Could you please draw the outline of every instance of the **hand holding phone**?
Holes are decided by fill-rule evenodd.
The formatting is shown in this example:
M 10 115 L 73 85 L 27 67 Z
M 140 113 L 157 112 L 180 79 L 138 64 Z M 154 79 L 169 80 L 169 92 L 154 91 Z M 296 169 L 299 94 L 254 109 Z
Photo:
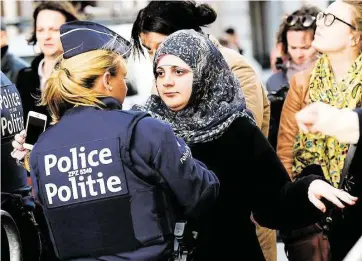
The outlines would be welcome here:
M 13 141 L 12 142 L 13 151 L 11 152 L 11 156 L 17 160 L 19 161 L 23 160 L 25 156 L 29 151 L 23 147 L 24 141 L 25 143 L 26 131 L 24 130 L 23 129 L 20 133 L 16 134 Z
M 23 145 L 24 149 L 32 150 L 34 145 L 37 141 L 41 133 L 45 131 L 47 120 L 47 116 L 43 114 L 32 111 L 31 110 L 28 114 L 26 126 L 26 134 L 25 141 Z

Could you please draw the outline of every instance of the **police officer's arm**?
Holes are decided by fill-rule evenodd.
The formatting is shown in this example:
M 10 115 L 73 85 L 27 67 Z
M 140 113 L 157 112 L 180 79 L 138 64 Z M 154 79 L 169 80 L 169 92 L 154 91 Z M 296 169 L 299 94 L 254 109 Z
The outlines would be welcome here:
M 201 163 L 193 158 L 190 150 L 186 145 L 184 141 L 176 137 L 170 126 L 152 118 L 143 118 L 137 125 L 135 129 L 131 152 L 132 160 L 136 169 L 145 175 L 159 175 L 160 179 L 155 178 L 160 184 L 167 185 L 173 192 L 181 205 L 185 207 L 187 214 L 191 211 L 199 212 L 201 208 L 205 207 L 215 199 L 218 193 L 219 185 L 217 177 Z M 152 171 L 147 171 L 150 166 Z
M 36 174 L 38 171 L 37 163 L 35 153 L 34 151 L 30 152 L 29 151 L 28 163 L 29 161 L 30 172 L 30 176 L 32 181 L 33 195 L 39 199 L 38 192 L 39 194 L 38 184 L 36 176 Z

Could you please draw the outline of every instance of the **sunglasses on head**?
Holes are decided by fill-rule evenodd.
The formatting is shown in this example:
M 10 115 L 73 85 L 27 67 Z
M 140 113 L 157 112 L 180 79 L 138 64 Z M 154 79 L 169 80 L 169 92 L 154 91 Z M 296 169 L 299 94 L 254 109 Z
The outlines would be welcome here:
M 309 15 L 291 15 L 286 18 L 286 22 L 289 26 L 293 26 L 297 23 L 301 24 L 304 27 L 309 27 L 313 24 L 316 19 L 316 17 Z

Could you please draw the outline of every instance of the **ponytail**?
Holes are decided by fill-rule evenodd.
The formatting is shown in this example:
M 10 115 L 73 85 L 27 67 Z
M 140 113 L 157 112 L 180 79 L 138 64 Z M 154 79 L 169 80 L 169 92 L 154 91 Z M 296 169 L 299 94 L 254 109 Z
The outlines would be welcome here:
M 120 65 L 122 70 L 126 75 L 126 69 L 125 64 L 120 62 L 123 58 L 112 52 L 104 50 L 96 50 L 78 55 L 68 59 L 64 59 L 61 57 L 57 62 L 52 73 L 47 82 L 44 90 L 42 93 L 40 105 L 48 106 L 52 119 L 52 125 L 58 122 L 66 110 L 75 106 L 91 106 L 100 108 L 104 105 L 100 99 L 101 98 L 105 97 L 105 95 L 92 89 L 97 78 L 104 74 L 108 70 L 112 76 L 115 76 Z

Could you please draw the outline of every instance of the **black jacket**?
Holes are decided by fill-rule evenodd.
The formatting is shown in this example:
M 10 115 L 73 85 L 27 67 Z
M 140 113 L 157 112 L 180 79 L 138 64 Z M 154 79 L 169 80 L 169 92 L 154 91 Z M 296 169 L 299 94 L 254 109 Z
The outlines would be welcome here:
M 6 46 L 1 48 L 2 53 L 1 56 L 1 70 L 7 77 L 11 82 L 16 83 L 18 72 L 22 69 L 29 66 L 27 62 L 11 53 L 8 50 L 8 46 Z
M 16 84 L 22 100 L 24 115 L 24 122 L 26 123 L 27 116 L 29 111 L 33 111 L 44 114 L 48 116 L 47 124 L 49 124 L 51 120 L 49 112 L 45 106 L 39 106 L 38 104 L 40 100 L 41 93 L 40 88 L 40 79 L 38 74 L 38 70 L 39 64 L 44 57 L 43 55 L 39 55 L 32 61 L 31 66 L 20 70 L 18 75 L 17 84 Z
M 319 220 L 321 212 L 309 202 L 307 192 L 309 184 L 318 177 L 311 175 L 292 183 L 287 173 L 275 152 L 261 132 L 251 121 L 245 118 L 240 118 L 235 120 L 226 132 L 219 139 L 205 143 L 200 143 L 190 147 L 194 158 L 204 162 L 208 168 L 214 172 L 220 181 L 220 191 L 216 205 L 197 221 L 199 229 L 197 260 L 239 260 L 260 261 L 265 260 L 258 242 L 255 226 L 250 219 L 251 211 L 257 222 L 262 226 L 274 229 L 282 229 L 286 230 L 303 227 Z
M 357 146 L 350 168 L 347 179 L 350 180 L 350 194 L 359 198 L 354 206 L 348 206 L 342 211 L 337 211 L 333 217 L 333 220 L 330 238 L 331 245 L 332 259 L 333 261 L 342 260 L 362 235 L 362 138 L 360 138 L 357 144 Z M 360 132 L 362 129 L 362 109 L 356 109 L 359 117 L 359 123 Z

